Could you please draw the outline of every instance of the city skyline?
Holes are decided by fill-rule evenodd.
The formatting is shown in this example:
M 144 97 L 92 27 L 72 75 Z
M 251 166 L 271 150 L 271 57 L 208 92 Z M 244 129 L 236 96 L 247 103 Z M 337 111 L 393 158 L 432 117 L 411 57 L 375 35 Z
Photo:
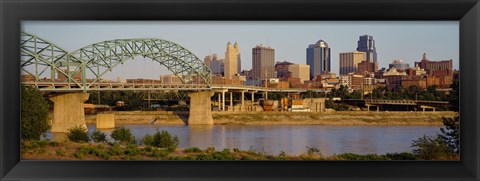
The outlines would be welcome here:
M 39 21 L 23 21 L 22 26 L 22 31 L 29 32 L 47 40 L 67 50 L 72 51 L 90 44 L 112 39 L 147 38 L 159 38 L 175 42 L 190 50 L 202 60 L 207 54 L 218 54 L 220 59 L 225 59 L 222 55 L 225 51 L 225 45 L 228 41 L 237 42 L 241 48 L 239 54 L 243 55 L 241 64 L 242 70 L 248 70 L 252 68 L 251 53 L 250 49 L 259 44 L 265 44 L 275 49 L 275 61 L 287 61 L 297 64 L 306 64 L 305 48 L 310 44 L 319 40 L 327 41 L 331 50 L 331 72 L 339 74 L 339 53 L 355 51 L 360 36 L 369 35 L 374 37 L 378 58 L 379 68 L 386 67 L 395 59 L 400 59 L 412 66 L 415 61 L 421 61 L 423 53 L 427 53 L 431 60 L 453 59 L 453 69 L 459 69 L 458 62 L 459 55 L 458 22 L 454 21 L 430 22 L 313 22 L 213 22 L 209 21 L 167 22 L 163 21 L 143 22 L 75 22 L 57 21 L 53 22 Z M 159 78 L 158 72 L 153 67 L 147 70 L 137 63 L 125 63 L 129 66 L 134 66 L 131 70 L 137 70 L 137 73 L 130 73 L 130 78 L 139 77 L 138 73 L 148 74 L 146 78 Z M 114 80 L 116 75 L 106 76 Z

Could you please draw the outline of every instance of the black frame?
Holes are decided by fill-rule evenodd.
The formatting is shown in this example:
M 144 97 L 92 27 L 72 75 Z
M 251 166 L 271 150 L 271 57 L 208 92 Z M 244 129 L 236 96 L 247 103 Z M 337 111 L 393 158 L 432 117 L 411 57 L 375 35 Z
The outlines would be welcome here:
M 92 0 L 41 0 L 37 1 L 25 0 L 0 0 L 0 39 L 1 43 L 0 58 L 0 180 L 25 180 L 46 179 L 97 180 L 101 179 L 118 180 L 141 180 L 154 179 L 177 180 L 303 180 L 467 180 L 479 180 L 479 151 L 479 94 L 480 10 L 480 3 L 476 0 L 325 0 L 318 1 L 308 0 L 187 0 L 136 1 L 132 0 L 122 1 Z M 461 113 L 461 161 L 232 161 L 104 161 L 21 161 L 19 150 L 19 107 L 20 67 L 18 61 L 19 54 L 20 20 L 456 20 L 460 21 Z

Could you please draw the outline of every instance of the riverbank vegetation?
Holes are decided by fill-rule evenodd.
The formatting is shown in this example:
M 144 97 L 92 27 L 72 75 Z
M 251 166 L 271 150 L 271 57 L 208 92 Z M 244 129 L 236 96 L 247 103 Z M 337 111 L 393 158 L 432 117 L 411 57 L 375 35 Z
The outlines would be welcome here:
M 26 87 L 23 84 L 21 87 L 21 135 L 22 139 L 29 140 L 36 140 L 40 139 L 41 135 L 47 131 L 51 128 L 51 126 L 48 120 L 48 115 L 49 103 L 45 100 L 40 91 L 34 88 Z
M 30 141 L 22 142 L 22 159 L 29 160 L 459 160 L 459 156 L 451 154 L 446 155 L 430 154 L 418 154 L 407 152 L 398 153 L 376 154 L 367 154 L 363 155 L 350 153 L 339 154 L 328 156 L 323 155 L 319 152 L 309 152 L 298 155 L 288 155 L 283 152 L 277 155 L 268 154 L 251 149 L 249 150 L 229 149 L 217 150 L 213 147 L 202 149 L 195 147 L 180 149 L 162 148 L 150 146 L 132 144 L 122 145 L 116 142 L 110 143 L 78 143 L 66 141 L 62 142 L 57 142 L 45 140 L 39 141 L 34 140 Z
M 212 147 L 202 149 L 195 147 L 182 149 L 176 147 L 180 144 L 178 137 L 166 131 L 157 131 L 153 136 L 148 134 L 139 142 L 132 141 L 132 134 L 130 130 L 125 128 L 118 128 L 112 132 L 112 137 L 116 137 L 114 141 L 108 142 L 102 139 L 98 140 L 93 138 L 101 134 L 96 131 L 91 135 L 91 138 L 84 139 L 86 131 L 79 128 L 71 129 L 67 140 L 60 142 L 45 140 L 23 140 L 21 146 L 22 159 L 31 160 L 459 160 L 458 150 L 459 146 L 456 141 L 455 132 L 451 127 L 447 127 L 439 136 L 434 139 L 429 137 L 420 138 L 412 143 L 412 147 L 417 148 L 413 152 L 389 153 L 381 155 L 377 154 L 368 154 L 364 155 L 349 153 L 330 155 L 323 155 L 318 147 L 306 147 L 306 152 L 299 155 L 288 155 L 282 151 L 279 155 L 274 155 L 256 151 L 252 147 L 248 150 L 241 150 L 237 148 L 218 150 Z M 86 140 L 95 140 L 91 142 Z
M 273 155 L 257 151 L 252 148 L 248 150 L 241 150 L 237 148 L 218 150 L 212 147 L 202 149 L 193 147 L 184 149 L 178 148 L 179 138 L 165 131 L 158 131 L 153 136 L 148 135 L 143 138 L 141 142 L 136 142 L 130 130 L 125 128 L 115 129 L 110 136 L 114 140 L 107 140 L 105 133 L 97 131 L 89 135 L 86 129 L 79 127 L 70 129 L 67 135 L 68 140 L 59 142 L 39 139 L 50 127 L 47 119 L 48 103 L 38 90 L 22 87 L 22 103 L 21 157 L 25 160 L 460 160 L 460 124 L 458 113 L 453 117 L 444 117 L 442 122 L 445 127 L 440 129 L 441 133 L 435 136 L 425 136 L 412 141 L 412 152 L 377 154 L 369 154 L 363 155 L 348 153 L 333 155 L 323 155 L 317 147 L 306 147 L 306 152 L 299 155 L 287 155 L 284 151 L 277 155 Z M 453 88 L 450 101 L 458 112 L 458 84 L 457 88 Z M 305 113 L 301 113 L 297 116 L 311 116 Z M 358 113 L 373 117 L 369 113 Z M 262 116 L 262 114 L 251 114 L 255 116 Z M 266 120 L 263 117 L 256 120 Z M 321 117 L 316 117 L 312 119 L 321 119 Z M 305 117 L 300 117 L 297 119 L 305 119 Z M 366 122 L 370 119 L 364 118 Z M 228 113 L 222 116 L 229 116 Z M 404 115 L 412 114 L 408 112 Z M 335 113 L 334 115 L 342 115 Z

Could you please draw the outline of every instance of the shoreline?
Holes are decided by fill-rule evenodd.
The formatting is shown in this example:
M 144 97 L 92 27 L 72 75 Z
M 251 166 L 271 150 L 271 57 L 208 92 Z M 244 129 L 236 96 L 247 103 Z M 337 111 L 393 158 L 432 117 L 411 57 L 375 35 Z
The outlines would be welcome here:
M 426 112 L 378 112 L 372 111 L 368 112 L 362 111 L 337 111 L 335 112 L 212 112 L 212 116 L 214 121 L 214 125 L 323 125 L 346 126 L 443 126 L 442 117 L 449 117 L 453 118 L 456 112 L 448 111 Z M 153 122 L 156 125 L 185 125 L 188 120 L 188 112 L 145 111 L 119 111 L 115 112 L 103 112 L 109 114 L 115 114 L 115 124 L 149 124 Z M 86 124 L 96 124 L 96 115 L 85 115 Z

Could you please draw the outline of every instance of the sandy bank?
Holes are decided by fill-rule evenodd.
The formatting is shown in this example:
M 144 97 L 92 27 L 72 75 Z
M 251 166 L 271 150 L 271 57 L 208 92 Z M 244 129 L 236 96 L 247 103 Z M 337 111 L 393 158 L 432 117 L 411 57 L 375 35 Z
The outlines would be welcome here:
M 300 113 L 284 112 L 213 112 L 213 116 L 214 124 L 221 125 L 311 125 L 343 125 L 347 126 L 358 125 L 399 125 L 412 126 L 443 125 L 442 121 L 442 117 L 454 117 L 455 112 L 372 112 L 350 111 L 340 111 L 338 112 L 304 112 Z M 188 112 L 163 112 L 153 111 L 149 112 L 133 111 L 128 112 L 110 112 L 115 114 L 115 120 L 116 124 L 149 124 L 156 120 L 153 124 L 168 125 L 173 125 L 186 124 L 188 117 Z M 86 123 L 95 123 L 96 115 L 86 115 Z

